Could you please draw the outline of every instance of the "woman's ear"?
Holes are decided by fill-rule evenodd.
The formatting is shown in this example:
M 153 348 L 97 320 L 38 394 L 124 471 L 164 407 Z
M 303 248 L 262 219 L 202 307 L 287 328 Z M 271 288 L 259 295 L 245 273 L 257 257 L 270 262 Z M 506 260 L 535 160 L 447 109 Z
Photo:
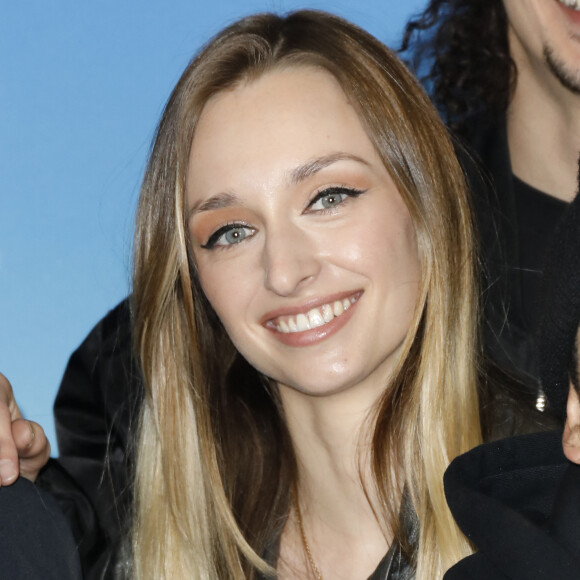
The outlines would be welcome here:
M 570 384 L 567 406 L 567 416 L 563 436 L 563 447 L 564 453 L 569 460 L 580 465 L 580 398 L 578 393 L 574 387 Z

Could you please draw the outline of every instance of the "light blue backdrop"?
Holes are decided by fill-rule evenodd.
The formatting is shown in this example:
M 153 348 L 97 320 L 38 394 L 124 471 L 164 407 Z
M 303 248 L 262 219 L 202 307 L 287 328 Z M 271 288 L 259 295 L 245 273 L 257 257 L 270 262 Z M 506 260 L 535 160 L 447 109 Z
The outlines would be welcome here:
M 405 21 L 424 6 L 427 0 L 366 0 L 321 0 L 309 3 L 279 0 L 208 1 L 116 0 L 30 0 L 4 3 L 0 23 L 0 370 L 11 379 L 24 415 L 43 424 L 56 451 L 52 414 L 52 403 L 68 357 L 92 326 L 129 291 L 133 214 L 149 143 L 166 98 L 195 50 L 222 27 L 242 15 L 264 10 L 283 11 L 306 7 L 328 10 L 351 19 L 391 46 L 397 45 Z

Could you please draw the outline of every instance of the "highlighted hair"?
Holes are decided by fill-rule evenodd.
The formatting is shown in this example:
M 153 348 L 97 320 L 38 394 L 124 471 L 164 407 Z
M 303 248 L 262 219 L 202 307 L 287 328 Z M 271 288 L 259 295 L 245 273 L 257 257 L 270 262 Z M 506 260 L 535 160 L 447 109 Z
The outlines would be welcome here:
M 140 418 L 133 531 L 133 574 L 135 578 L 245 579 L 273 572 L 262 559 L 269 542 L 278 535 L 288 514 L 290 491 L 297 478 L 295 457 L 275 390 L 237 354 L 200 287 L 190 249 L 186 224 L 185 175 L 195 128 L 205 104 L 214 95 L 282 67 L 316 67 L 332 73 L 350 101 L 410 211 L 416 231 L 422 274 L 419 302 L 397 371 L 376 412 L 373 445 L 373 470 L 382 505 L 377 514 L 386 533 L 394 533 L 417 569 L 417 579 L 432 580 L 471 550 L 447 508 L 443 492 L 443 472 L 451 459 L 481 442 L 476 386 L 476 290 L 474 285 L 471 228 L 465 183 L 446 132 L 427 96 L 396 56 L 368 33 L 341 19 L 321 12 L 301 11 L 284 17 L 268 14 L 247 17 L 219 33 L 190 63 L 170 97 L 156 133 L 138 207 L 133 290 L 134 337 L 146 384 L 146 397 Z M 407 490 L 420 524 L 419 547 L 409 546 L 398 520 L 402 488 Z M 394 482 L 389 466 L 398 465 Z

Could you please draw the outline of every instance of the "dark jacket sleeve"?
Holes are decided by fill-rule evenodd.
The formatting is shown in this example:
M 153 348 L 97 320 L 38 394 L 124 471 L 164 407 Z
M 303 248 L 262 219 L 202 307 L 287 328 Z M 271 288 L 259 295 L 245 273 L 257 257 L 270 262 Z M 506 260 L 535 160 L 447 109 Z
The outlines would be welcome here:
M 560 432 L 520 436 L 481 446 L 455 459 L 449 466 L 444 479 L 447 502 L 459 527 L 477 548 L 478 552 L 460 562 L 446 573 L 444 580 L 476 580 L 485 578 L 489 580 L 571 580 L 579 578 L 580 562 L 580 466 L 569 463 L 562 453 Z
M 132 455 L 132 436 L 142 395 L 142 384 L 132 353 L 129 304 L 126 299 L 100 321 L 70 358 L 55 403 L 54 409 L 59 452 L 59 460 L 52 460 L 41 474 L 38 484 L 54 496 L 69 519 L 78 545 L 84 574 L 86 579 L 115 577 L 113 570 L 122 558 L 119 552 L 122 538 L 129 522 L 130 490 Z

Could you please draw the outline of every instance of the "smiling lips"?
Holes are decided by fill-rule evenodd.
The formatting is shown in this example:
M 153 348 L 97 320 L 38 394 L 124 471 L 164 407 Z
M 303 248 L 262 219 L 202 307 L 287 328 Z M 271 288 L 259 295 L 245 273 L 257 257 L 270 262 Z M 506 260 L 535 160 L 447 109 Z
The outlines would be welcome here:
M 292 333 L 301 332 L 322 326 L 332 321 L 335 317 L 339 317 L 355 303 L 358 298 L 356 295 L 351 297 L 325 304 L 320 307 L 314 308 L 305 313 L 300 313 L 295 316 L 288 316 L 280 317 L 272 321 L 277 331 L 285 334 Z
M 284 314 L 271 318 L 266 322 L 265 326 L 274 333 L 282 342 L 298 346 L 312 343 L 324 338 L 340 328 L 350 318 L 349 311 L 357 302 L 361 295 L 361 290 L 353 294 L 335 299 L 302 312 Z

